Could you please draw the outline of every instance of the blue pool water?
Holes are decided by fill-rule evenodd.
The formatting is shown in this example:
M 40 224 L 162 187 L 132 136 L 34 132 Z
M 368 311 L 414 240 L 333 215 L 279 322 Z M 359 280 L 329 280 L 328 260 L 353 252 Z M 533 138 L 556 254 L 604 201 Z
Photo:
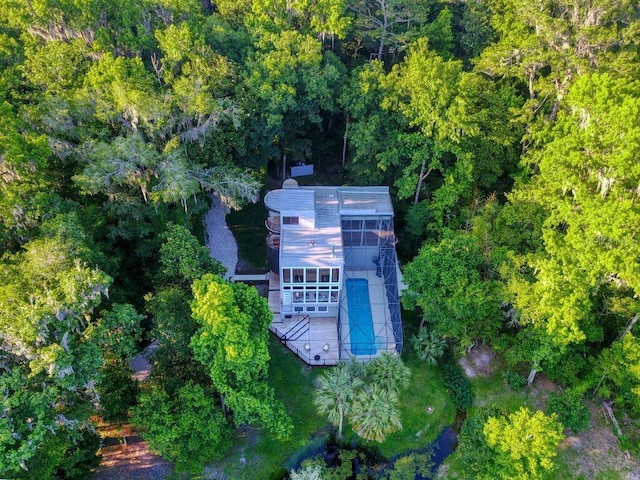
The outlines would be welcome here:
M 375 344 L 375 338 L 367 279 L 359 278 L 346 280 L 346 292 L 348 305 L 349 317 L 351 352 L 355 355 L 374 355 L 377 351 Z

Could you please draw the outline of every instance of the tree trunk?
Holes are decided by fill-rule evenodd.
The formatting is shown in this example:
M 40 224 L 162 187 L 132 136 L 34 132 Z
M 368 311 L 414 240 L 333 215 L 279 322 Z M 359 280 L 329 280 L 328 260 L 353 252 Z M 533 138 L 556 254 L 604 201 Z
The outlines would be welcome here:
M 417 186 L 414 198 L 414 205 L 418 204 L 419 199 L 419 195 L 421 190 L 423 181 L 426 176 L 424 172 L 424 171 L 426 164 L 426 159 L 424 159 L 422 163 L 420 172 Z M 427 176 L 429 173 L 428 171 Z
M 378 53 L 377 57 L 378 61 L 382 61 L 383 57 L 384 46 L 388 29 L 388 23 L 387 12 L 383 11 L 383 26 L 382 33 L 379 45 Z M 383 8 L 383 9 L 387 6 L 385 5 Z
M 286 157 L 287 159 L 286 153 L 283 153 L 282 164 L 282 180 L 284 181 L 286 178 Z
M 535 377 L 537 373 L 537 364 L 534 364 L 533 367 L 532 367 L 527 379 L 527 384 L 530 385 L 534 382 Z
M 338 439 L 341 440 L 343 436 L 343 410 L 342 406 L 339 406 L 339 420 L 338 435 Z
M 348 114 L 346 115 L 345 126 L 345 130 L 343 140 L 342 158 L 342 162 L 341 166 L 343 171 L 345 169 L 346 157 L 347 144 L 348 138 L 348 131 L 350 120 L 350 115 Z
M 601 404 L 608 417 L 611 421 L 613 425 L 616 430 L 617 436 L 620 437 L 622 436 L 622 432 L 620 428 L 619 424 L 613 412 L 609 403 L 604 401 Z
M 224 396 L 223 394 L 220 394 L 221 406 L 225 419 L 227 419 L 227 411 Z

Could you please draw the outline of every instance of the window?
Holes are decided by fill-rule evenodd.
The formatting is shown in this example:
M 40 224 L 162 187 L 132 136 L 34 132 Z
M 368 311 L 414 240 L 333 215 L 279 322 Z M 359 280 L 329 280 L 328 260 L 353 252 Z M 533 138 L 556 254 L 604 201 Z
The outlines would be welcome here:
M 303 283 L 304 281 L 304 270 L 300 268 L 298 269 L 293 269 L 293 279 L 294 283 Z
M 306 309 L 307 312 L 315 312 L 316 308 L 315 306 L 307 306 Z
M 289 268 L 285 268 L 284 270 L 283 268 L 283 280 L 282 278 L 283 283 L 291 283 L 291 272 Z
M 332 270 L 332 282 L 334 283 L 338 283 L 339 281 L 339 269 L 335 268 L 333 269 Z
M 331 294 L 331 302 L 333 303 L 337 303 L 338 301 L 339 296 L 339 292 L 337 291 L 332 291 Z
M 367 246 L 378 246 L 378 236 L 376 232 L 370 231 L 366 231 L 365 234 L 365 240 L 364 244 Z
M 377 220 L 365 220 L 365 229 L 368 230 L 373 230 L 377 229 Z
M 299 223 L 299 217 L 295 216 L 284 216 L 282 220 L 284 225 L 298 225 Z
M 295 291 L 297 292 L 293 292 L 293 303 L 303 303 L 303 292 L 299 291 Z
M 317 282 L 317 269 L 307 269 L 306 272 L 307 279 L 307 283 L 313 283 Z
M 318 306 L 318 312 L 326 312 L 328 311 L 328 307 L 326 306 Z
M 316 292 L 314 291 L 306 291 L 305 296 L 306 302 L 309 303 L 315 303 L 316 301 Z
M 302 312 L 304 311 L 304 307 L 300 306 L 295 306 L 294 309 L 295 312 Z
M 326 268 L 328 269 L 320 269 L 320 282 L 324 283 L 328 283 L 329 282 L 330 274 L 330 269 Z
M 325 303 L 329 301 L 329 291 L 325 290 L 322 290 L 318 292 L 318 302 Z

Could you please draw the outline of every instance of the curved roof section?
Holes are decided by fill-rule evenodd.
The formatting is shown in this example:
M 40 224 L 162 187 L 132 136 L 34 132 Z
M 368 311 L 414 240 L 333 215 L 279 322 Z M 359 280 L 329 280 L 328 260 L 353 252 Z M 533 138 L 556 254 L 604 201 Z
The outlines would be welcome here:
M 264 203 L 270 210 L 280 212 L 294 210 L 304 212 L 313 212 L 315 208 L 315 192 L 311 190 L 299 188 L 288 188 L 269 191 L 265 196 Z

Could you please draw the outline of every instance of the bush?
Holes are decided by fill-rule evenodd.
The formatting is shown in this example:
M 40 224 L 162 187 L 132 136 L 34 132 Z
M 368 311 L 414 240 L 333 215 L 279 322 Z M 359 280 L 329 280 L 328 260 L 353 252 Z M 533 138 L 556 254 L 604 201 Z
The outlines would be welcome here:
M 527 379 L 523 376 L 514 371 L 508 370 L 504 374 L 504 378 L 507 383 L 512 390 L 518 391 L 525 387 L 527 383 Z
M 562 392 L 554 392 L 550 393 L 547 408 L 547 413 L 556 413 L 559 419 L 564 426 L 576 433 L 586 429 L 589 425 L 591 417 L 588 409 L 583 402 L 581 393 L 575 389 L 569 389 Z
M 441 359 L 440 365 L 444 375 L 445 384 L 455 403 L 458 410 L 465 411 L 473 405 L 474 395 L 471 389 L 471 385 L 467 378 L 465 377 L 457 363 L 451 357 L 450 352 Z
M 424 360 L 428 365 L 435 365 L 445 352 L 446 346 L 446 341 L 432 330 L 429 330 L 422 326 L 419 330 L 418 334 L 411 337 L 411 344 L 420 359 Z
M 177 472 L 200 473 L 208 463 L 222 458 L 225 452 L 231 445 L 230 429 L 225 420 L 220 407 L 215 404 L 213 392 L 189 381 L 185 386 L 178 390 L 176 396 L 171 397 L 161 387 L 153 385 L 141 394 L 139 404 L 132 412 L 132 420 L 138 426 L 144 429 L 143 437 L 148 443 L 151 450 L 160 454 L 168 460 L 175 463 Z

